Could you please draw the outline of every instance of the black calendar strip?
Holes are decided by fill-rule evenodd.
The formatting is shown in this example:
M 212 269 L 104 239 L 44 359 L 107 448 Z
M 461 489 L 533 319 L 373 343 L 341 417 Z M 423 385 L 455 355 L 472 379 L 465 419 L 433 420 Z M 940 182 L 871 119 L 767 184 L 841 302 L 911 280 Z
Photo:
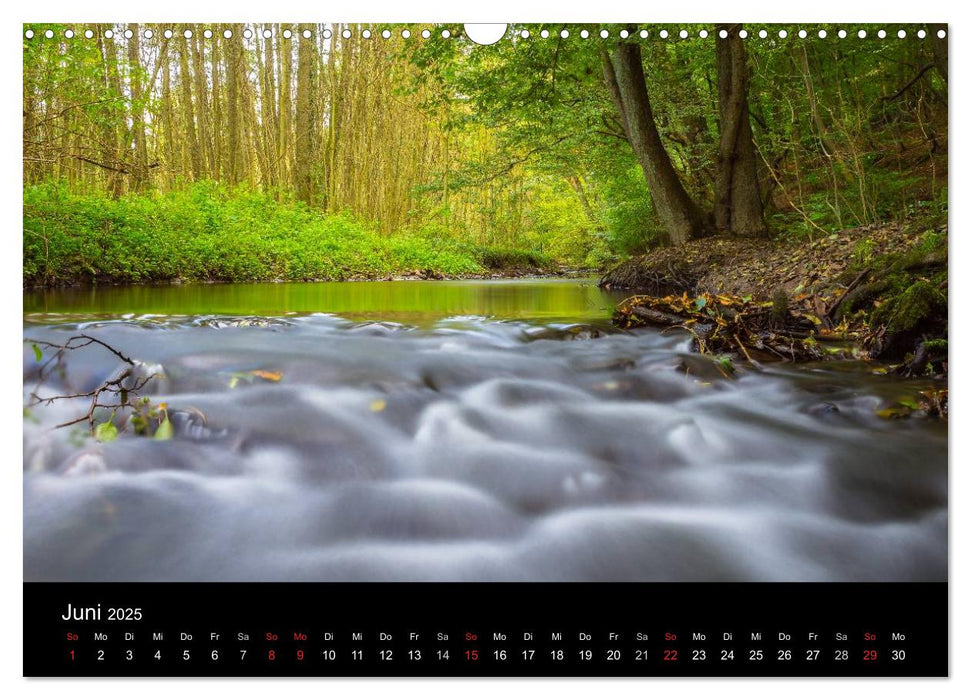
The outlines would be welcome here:
M 25 583 L 25 676 L 890 676 L 947 676 L 947 583 L 846 584 L 335 584 L 180 583 L 176 584 L 73 584 Z

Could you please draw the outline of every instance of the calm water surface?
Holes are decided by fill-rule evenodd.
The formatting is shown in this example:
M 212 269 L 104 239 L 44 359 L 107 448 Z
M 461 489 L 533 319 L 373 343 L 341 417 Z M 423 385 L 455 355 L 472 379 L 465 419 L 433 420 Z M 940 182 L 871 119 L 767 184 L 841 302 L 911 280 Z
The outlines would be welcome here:
M 141 373 L 165 372 L 146 387 L 153 402 L 167 402 L 175 428 L 174 439 L 161 442 L 124 432 L 116 442 L 98 444 L 81 430 L 51 428 L 87 412 L 85 400 L 63 400 L 35 409 L 24 423 L 24 563 L 26 580 L 798 580 L 942 580 L 946 579 L 947 433 L 944 424 L 921 420 L 886 421 L 875 412 L 930 385 L 876 376 L 860 365 L 776 366 L 725 378 L 710 359 L 689 353 L 687 337 L 648 330 L 621 334 L 608 328 L 613 298 L 585 280 L 198 285 L 25 292 L 25 337 L 61 342 L 81 330 L 139 360 Z M 121 368 L 118 358 L 95 346 L 71 353 L 62 372 L 41 379 L 32 348 L 24 346 L 24 389 L 44 396 L 89 391 Z
M 92 315 L 119 316 L 130 314 L 178 315 L 183 316 L 220 314 L 239 315 L 270 315 L 328 313 L 356 320 L 366 319 L 426 325 L 443 317 L 472 315 L 500 319 L 562 320 L 571 322 L 608 319 L 613 304 L 624 296 L 598 290 L 595 279 L 524 279 L 514 280 L 338 282 L 314 283 L 282 283 L 132 286 L 24 291 L 24 316 L 31 321 L 42 321 L 45 315 Z

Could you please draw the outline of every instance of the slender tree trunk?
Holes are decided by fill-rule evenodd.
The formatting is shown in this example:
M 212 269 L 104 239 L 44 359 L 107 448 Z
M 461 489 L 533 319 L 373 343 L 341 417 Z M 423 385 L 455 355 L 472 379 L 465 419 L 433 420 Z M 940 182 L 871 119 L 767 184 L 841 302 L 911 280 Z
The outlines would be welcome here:
M 262 57 L 260 63 L 261 86 L 260 99 L 260 109 L 263 147 L 268 167 L 266 184 L 276 192 L 279 183 L 279 155 L 276 149 L 277 142 L 276 135 L 278 130 L 277 103 L 275 81 L 275 65 L 272 38 L 265 37 L 262 55 L 257 48 L 257 55 Z M 270 26 L 264 25 L 265 29 Z
M 173 100 L 171 90 L 171 66 L 166 63 L 161 72 L 162 76 L 162 84 L 160 100 L 161 106 L 161 131 L 164 136 L 162 151 L 164 155 L 166 178 L 166 186 L 170 188 L 175 184 L 173 176 L 177 159 L 175 144 L 176 137 L 175 132 L 173 110 Z M 171 41 L 166 38 L 166 42 Z
M 761 237 L 767 235 L 757 173 L 756 153 L 753 141 L 747 98 L 747 64 L 744 43 L 739 35 L 740 25 L 717 25 L 716 34 L 725 29 L 729 35 L 724 39 L 716 39 L 716 67 L 718 82 L 720 133 L 718 161 L 719 168 L 715 188 L 714 222 L 718 233 L 744 237 Z
M 210 175 L 215 179 L 220 180 L 226 171 L 224 160 L 224 130 L 225 124 L 223 114 L 223 85 L 222 54 L 225 52 L 220 50 L 223 40 L 218 30 L 211 39 L 211 54 L 212 94 L 212 115 L 213 169 Z
M 34 67 L 25 65 L 25 71 L 23 89 L 23 134 L 22 138 L 24 159 L 22 165 L 24 182 L 32 184 L 38 180 L 37 174 L 39 170 L 35 152 L 42 153 L 41 148 L 35 148 L 35 144 L 39 145 L 41 136 L 37 129 L 35 88 L 26 72 Z
M 192 97 L 192 77 L 189 66 L 189 40 L 183 36 L 180 41 L 179 52 L 179 61 L 181 96 L 182 103 L 184 143 L 187 155 L 183 162 L 191 169 L 193 180 L 199 180 L 202 175 L 202 155 L 199 145 L 194 118 L 194 111 Z
M 200 159 L 200 168 L 203 177 L 212 178 L 216 172 L 215 161 L 215 155 L 211 136 L 210 111 L 208 95 L 207 76 L 200 35 L 197 31 L 193 36 L 192 51 L 194 82 L 196 123 L 198 130 L 198 142 L 202 152 Z
M 330 48 L 328 55 L 328 72 L 330 87 L 327 169 L 326 176 L 328 184 L 328 208 L 332 210 L 338 208 L 338 193 L 339 179 L 337 167 L 338 163 L 338 149 L 340 145 L 342 110 L 342 104 L 339 84 L 338 65 L 343 73 L 344 59 L 338 57 L 338 34 L 340 30 L 340 25 L 334 25 L 332 29 Z
M 103 73 L 106 92 L 114 98 L 120 99 L 121 95 L 120 86 L 117 69 L 117 56 L 115 52 L 114 38 L 106 38 L 104 34 L 109 25 L 98 25 L 96 34 L 98 38 L 98 44 L 102 57 Z M 118 130 L 116 126 L 105 124 L 102 133 L 103 160 L 115 168 L 108 176 L 108 188 L 113 198 L 118 198 L 123 192 L 124 184 L 121 172 L 117 169 L 120 165 L 118 155 Z
M 622 122 L 626 124 L 627 136 L 644 173 L 658 215 L 672 244 L 679 245 L 693 238 L 705 236 L 710 232 L 702 212 L 685 190 L 660 139 L 648 95 L 639 46 L 635 44 L 622 44 L 614 50 L 609 63 L 610 70 L 605 70 L 605 80 L 615 98 Z
M 132 132 L 133 149 L 132 186 L 135 191 L 139 190 L 147 179 L 148 173 L 148 165 L 142 89 L 141 62 L 139 44 L 139 25 L 136 23 L 129 25 L 132 35 L 128 42 L 129 77 L 131 94 Z
M 269 188 L 270 182 L 268 157 L 263 145 L 261 126 L 258 119 L 256 107 L 256 85 L 244 80 L 242 84 L 245 109 L 243 115 L 246 122 L 249 137 L 248 142 L 250 147 L 247 151 L 247 168 L 250 184 L 255 185 L 258 181 L 265 191 Z M 252 167 L 254 156 L 258 167 L 258 178 L 257 175 L 257 168 Z
M 931 24 L 929 28 L 929 38 L 932 47 L 935 67 L 947 84 L 948 79 L 948 47 L 949 27 L 945 24 Z M 945 30 L 945 38 L 939 38 L 936 33 L 940 30 Z
M 574 174 L 565 178 L 567 182 L 575 193 L 587 220 L 591 225 L 598 226 L 597 218 L 586 194 L 586 187 L 582 178 L 578 175 Z
M 311 124 L 311 77 L 314 41 L 312 37 L 308 39 L 302 36 L 303 31 L 310 28 L 310 25 L 302 24 L 298 26 L 301 34 L 299 41 L 296 112 L 295 167 L 295 181 L 297 198 L 311 205 L 313 199 L 310 174 L 312 151 Z
M 277 25 L 278 45 L 281 54 L 280 58 L 279 103 L 279 121 L 278 150 L 280 161 L 281 184 L 292 184 L 292 169 L 290 159 L 290 153 L 292 113 L 292 62 L 293 40 L 283 37 L 281 29 L 291 25 Z
M 237 27 L 226 43 L 225 48 L 227 70 L 226 74 L 227 94 L 227 179 L 231 185 L 237 184 L 242 176 L 241 133 L 240 94 L 240 70 L 242 46 L 241 30 Z

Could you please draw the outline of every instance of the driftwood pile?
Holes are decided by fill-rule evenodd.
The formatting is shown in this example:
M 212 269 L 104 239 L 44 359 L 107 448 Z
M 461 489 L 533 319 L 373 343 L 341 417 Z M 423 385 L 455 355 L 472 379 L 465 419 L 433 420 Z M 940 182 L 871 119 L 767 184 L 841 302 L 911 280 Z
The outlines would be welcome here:
M 791 300 L 781 291 L 770 301 L 755 301 L 751 298 L 727 294 L 702 293 L 697 295 L 663 296 L 636 295 L 621 301 L 614 315 L 614 324 L 622 328 L 645 326 L 686 330 L 693 335 L 695 349 L 702 353 L 740 356 L 752 362 L 765 361 L 800 361 L 839 357 L 849 358 L 858 356 L 859 351 L 854 349 L 864 329 L 851 329 L 847 322 L 835 325 L 831 317 L 840 298 L 828 299 L 812 295 L 800 295 Z

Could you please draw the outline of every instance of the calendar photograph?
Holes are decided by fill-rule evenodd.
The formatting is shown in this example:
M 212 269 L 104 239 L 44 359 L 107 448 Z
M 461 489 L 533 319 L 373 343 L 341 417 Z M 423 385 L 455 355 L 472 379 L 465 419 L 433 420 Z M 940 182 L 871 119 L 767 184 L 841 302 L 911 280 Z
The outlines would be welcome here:
M 948 580 L 948 27 L 942 24 L 286 24 L 23 24 L 23 567 L 25 583 L 296 583 L 916 583 Z

